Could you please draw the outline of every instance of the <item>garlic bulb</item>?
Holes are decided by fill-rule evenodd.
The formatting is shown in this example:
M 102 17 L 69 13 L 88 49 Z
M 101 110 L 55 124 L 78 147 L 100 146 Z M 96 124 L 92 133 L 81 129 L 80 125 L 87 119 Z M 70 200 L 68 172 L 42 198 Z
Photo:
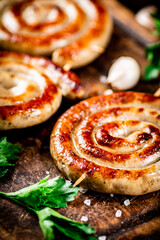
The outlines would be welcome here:
M 138 11 L 136 15 L 135 16 L 136 21 L 141 25 L 146 28 L 150 30 L 153 30 L 154 28 L 155 27 L 153 18 L 151 16 L 152 13 L 156 12 L 157 8 L 154 6 L 149 6 L 145 7 Z
M 109 70 L 108 74 L 107 83 L 110 83 L 113 89 L 118 90 L 125 90 L 129 89 L 133 87 L 138 83 L 140 76 L 140 71 L 141 73 L 140 67 L 136 60 L 134 58 L 130 57 L 120 57 L 114 62 Z

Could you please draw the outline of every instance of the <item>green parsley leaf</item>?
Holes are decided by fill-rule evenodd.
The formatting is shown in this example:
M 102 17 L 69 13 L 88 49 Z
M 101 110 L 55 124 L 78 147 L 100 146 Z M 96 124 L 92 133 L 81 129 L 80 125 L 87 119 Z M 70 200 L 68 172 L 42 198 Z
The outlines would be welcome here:
M 144 80 L 149 81 L 152 79 L 154 79 L 158 77 L 160 73 L 160 42 L 156 42 L 158 43 L 147 46 L 146 51 L 147 59 L 149 60 L 150 64 L 144 69 L 145 71 L 145 75 Z
M 156 29 L 155 34 L 160 34 L 160 11 L 156 11 L 155 13 L 151 14 L 151 15 L 154 19 Z
M 74 187 L 70 185 L 68 187 L 67 181 L 61 178 L 54 178 L 47 181 L 47 177 L 43 179 L 39 182 L 35 184 L 28 187 L 22 189 L 16 192 L 10 193 L 6 193 L 5 196 L 13 200 L 27 204 L 29 207 L 34 209 L 35 210 L 39 210 L 45 207 L 57 208 L 60 207 L 65 207 L 67 206 L 67 202 L 74 200 L 75 195 L 78 193 L 78 187 Z
M 63 234 L 68 237 L 75 240 L 96 240 L 97 238 L 90 235 L 95 233 L 95 229 L 92 227 L 87 223 L 82 223 L 74 221 L 62 215 L 50 208 L 44 208 L 44 209 L 37 212 L 38 217 L 41 228 L 45 237 L 45 239 L 50 240 L 54 239 L 54 232 L 53 228 L 55 228 Z
M 144 78 L 145 81 L 150 81 L 150 80 L 158 78 L 158 77 L 160 74 L 160 42 L 158 42 L 147 46 L 146 49 L 146 56 L 149 62 L 149 64 L 146 68 L 145 66 L 144 73 L 145 73 Z M 155 34 L 156 34 L 160 35 L 160 12 L 158 11 L 154 12 L 156 13 L 151 14 L 154 20 L 156 29 Z
M 8 193 L 0 192 L 0 196 L 4 197 L 13 201 L 20 205 L 25 207 L 34 212 L 38 215 L 40 225 L 46 240 L 52 240 L 55 238 L 54 233 L 54 227 L 60 232 L 66 236 L 72 239 L 77 240 L 98 240 L 94 236 L 90 236 L 95 233 L 95 229 L 87 224 L 76 222 L 70 219 L 63 216 L 49 207 L 63 207 L 68 206 L 66 202 L 74 200 L 75 195 L 78 193 L 78 188 L 70 185 L 69 186 L 67 181 L 63 179 L 59 178 L 54 178 L 47 181 L 46 177 L 39 182 L 35 184 L 12 193 Z
M 7 161 L 12 161 L 17 160 L 18 156 L 17 156 L 20 150 L 20 146 L 18 145 L 11 144 L 10 142 L 7 142 L 7 138 L 6 137 L 2 137 L 0 140 L 0 177 L 3 177 L 8 170 L 7 166 L 14 166 L 14 164 L 12 164 L 9 162 Z
M 3 171 L 3 168 L 0 168 L 0 179 L 2 177 L 7 173 L 8 169 L 4 169 Z

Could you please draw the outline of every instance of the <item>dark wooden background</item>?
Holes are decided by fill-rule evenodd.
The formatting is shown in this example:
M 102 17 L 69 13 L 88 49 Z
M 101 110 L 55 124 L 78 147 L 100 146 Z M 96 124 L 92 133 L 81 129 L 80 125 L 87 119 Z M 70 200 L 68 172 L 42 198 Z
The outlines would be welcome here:
M 96 236 L 106 235 L 108 240 L 135 239 L 151 239 L 156 240 L 160 239 L 160 191 L 142 196 L 133 196 L 135 197 L 115 195 L 112 197 L 108 194 L 102 194 L 94 192 L 88 190 L 85 194 L 78 193 L 75 200 L 69 204 L 66 208 L 56 210 L 60 213 L 74 220 L 79 221 L 83 215 L 88 217 L 88 221 L 97 231 Z M 18 190 L 37 182 L 47 175 L 47 170 L 50 174 L 50 177 L 62 176 L 55 166 L 49 150 L 49 140 L 51 131 L 58 117 L 69 107 L 74 103 L 64 98 L 61 106 L 55 115 L 45 123 L 26 129 L 0 132 L 0 136 L 7 136 L 9 141 L 13 143 L 20 144 L 22 148 L 19 159 L 16 163 L 15 167 L 9 170 L 5 177 L 0 180 L 0 191 L 8 192 Z M 121 56 L 131 56 L 138 60 L 141 67 L 143 77 L 143 69 L 147 62 L 145 56 L 145 43 L 155 41 L 152 37 L 151 33 L 147 32 L 135 23 L 128 26 L 123 19 L 120 18 L 121 13 L 114 7 L 118 3 L 108 0 L 108 4 L 115 21 L 114 32 L 110 43 L 104 54 L 99 57 L 96 61 L 85 67 L 75 71 L 81 78 L 86 90 L 86 98 L 94 95 L 101 94 L 107 89 L 107 85 L 100 82 L 100 75 L 106 75 L 113 60 Z M 0 198 L 0 240 L 42 240 L 44 239 L 40 228 L 36 216 L 27 210 L 12 203 L 7 200 Z M 147 83 L 142 81 L 132 90 L 153 93 L 159 88 L 159 79 Z M 114 213 L 119 209 L 123 212 L 121 218 L 116 218 Z M 85 199 L 91 199 L 91 205 L 87 207 L 84 203 Z M 129 10 L 128 15 L 129 21 L 134 22 L 133 16 Z M 130 199 L 130 205 L 125 207 L 124 203 L 125 199 Z M 127 9 L 120 5 L 119 8 L 126 13 Z M 65 239 L 59 235 L 56 235 L 57 240 Z M 114 11 L 117 13 L 115 16 Z

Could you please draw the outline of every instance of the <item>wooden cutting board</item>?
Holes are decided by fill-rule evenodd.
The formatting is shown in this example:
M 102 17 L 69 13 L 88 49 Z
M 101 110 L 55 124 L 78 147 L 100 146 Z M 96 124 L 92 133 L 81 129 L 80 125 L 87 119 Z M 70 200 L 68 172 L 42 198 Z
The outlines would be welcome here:
M 96 236 L 107 235 L 107 240 L 134 239 L 160 239 L 160 191 L 142 196 L 135 196 L 135 197 L 115 195 L 112 197 L 108 194 L 102 194 L 90 191 L 84 193 L 78 193 L 75 200 L 69 204 L 66 208 L 56 210 L 60 213 L 79 222 L 82 216 L 88 216 L 88 221 L 96 230 Z M 5 177 L 0 180 L 0 191 L 8 192 L 17 190 L 35 183 L 46 176 L 49 171 L 51 177 L 62 176 L 55 166 L 49 150 L 49 140 L 51 131 L 58 117 L 68 108 L 75 103 L 64 99 L 60 108 L 54 116 L 46 122 L 37 126 L 26 129 L 18 130 L 14 130 L 6 132 L 0 132 L 0 137 L 7 136 L 9 141 L 13 143 L 20 144 L 22 148 L 20 155 L 15 167 L 9 170 Z M 110 43 L 104 54 L 91 64 L 76 71 L 80 77 L 86 89 L 86 97 L 101 94 L 107 89 L 106 85 L 100 81 L 102 75 L 106 75 L 113 60 L 121 56 L 133 56 L 139 63 L 143 73 L 143 69 L 147 62 L 145 56 L 145 43 L 156 41 L 154 37 L 135 22 L 133 13 L 114 0 L 108 0 L 108 6 L 115 21 L 114 32 Z M 35 215 L 23 208 L 0 197 L 0 240 L 40 240 L 44 239 L 36 217 Z M 154 93 L 159 85 L 159 79 L 148 83 L 141 81 L 133 90 L 138 91 Z M 119 208 L 123 212 L 120 218 L 115 217 L 115 213 Z M 86 206 L 83 202 L 87 199 L 91 199 L 91 206 Z M 126 199 L 130 200 L 130 206 L 123 205 Z M 56 235 L 56 240 L 61 240 L 62 236 Z

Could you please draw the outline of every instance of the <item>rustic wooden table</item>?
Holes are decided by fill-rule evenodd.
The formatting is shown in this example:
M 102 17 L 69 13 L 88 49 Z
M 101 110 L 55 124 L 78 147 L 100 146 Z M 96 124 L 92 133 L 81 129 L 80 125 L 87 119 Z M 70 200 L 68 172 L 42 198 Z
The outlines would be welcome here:
M 90 191 L 83 193 L 78 193 L 75 200 L 69 204 L 66 208 L 56 210 L 60 213 L 74 220 L 79 221 L 83 215 L 88 216 L 89 222 L 97 231 L 97 236 L 106 235 L 108 240 L 132 239 L 160 239 L 160 191 L 142 196 L 135 196 L 135 197 L 115 195 L 112 197 L 108 194 L 102 194 Z M 0 136 L 7 136 L 9 141 L 20 144 L 22 148 L 19 159 L 16 163 L 15 167 L 9 170 L 5 177 L 0 180 L 0 191 L 8 192 L 17 190 L 35 183 L 47 175 L 45 171 L 49 171 L 51 177 L 62 176 L 55 166 L 53 159 L 50 155 L 49 146 L 49 139 L 51 131 L 57 119 L 73 102 L 64 99 L 60 108 L 54 116 L 46 122 L 37 126 L 26 129 L 9 131 L 5 132 L 0 132 Z M 106 85 L 100 82 L 101 75 L 106 75 L 109 68 L 113 60 L 121 56 L 133 56 L 139 63 L 142 70 L 147 63 L 145 56 L 145 41 L 153 41 L 151 34 L 142 32 L 142 34 L 139 26 L 137 31 L 137 25 L 135 22 L 133 27 L 125 25 L 125 20 L 118 16 L 119 10 L 115 17 L 114 12 L 118 10 L 114 9 L 116 2 L 108 0 L 109 7 L 111 12 L 114 16 L 115 22 L 114 32 L 110 43 L 104 54 L 91 64 L 76 71 L 80 77 L 86 89 L 86 97 L 101 94 L 107 89 Z M 23 208 L 0 197 L 0 239 L 7 240 L 40 240 L 44 239 L 35 215 Z M 145 92 L 154 93 L 159 86 L 159 79 L 148 83 L 142 81 L 132 90 Z M 131 22 L 133 21 L 133 15 L 120 5 L 126 13 Z M 116 218 L 114 213 L 119 209 L 123 212 L 121 218 Z M 91 199 L 91 205 L 87 207 L 84 203 L 85 199 Z M 130 206 L 123 205 L 126 199 L 130 200 Z M 60 235 L 56 235 L 56 239 L 62 239 Z

